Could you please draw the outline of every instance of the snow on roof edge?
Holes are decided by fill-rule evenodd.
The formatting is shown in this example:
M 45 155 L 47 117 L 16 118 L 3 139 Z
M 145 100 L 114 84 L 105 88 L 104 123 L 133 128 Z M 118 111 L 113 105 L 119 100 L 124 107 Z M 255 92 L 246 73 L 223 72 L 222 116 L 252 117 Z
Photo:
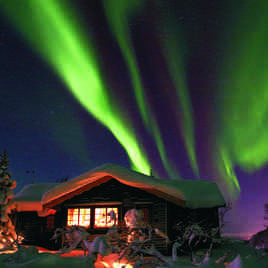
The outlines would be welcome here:
M 15 202 L 16 210 L 19 211 L 41 211 L 43 208 L 41 202 L 44 193 L 54 188 L 54 187 L 59 185 L 59 183 L 41 183 L 37 184 L 30 184 L 26 185 L 15 195 L 13 199 Z
M 152 188 L 167 193 L 176 198 L 186 201 L 186 207 L 192 208 L 211 207 L 224 206 L 225 202 L 224 198 L 219 188 L 215 182 L 204 180 L 170 180 L 160 179 L 142 174 L 124 167 L 114 164 L 105 164 L 72 179 L 55 187 L 44 194 L 41 202 L 43 206 L 61 197 L 95 181 L 105 176 L 109 175 L 115 178 L 121 182 L 132 186 L 145 189 Z

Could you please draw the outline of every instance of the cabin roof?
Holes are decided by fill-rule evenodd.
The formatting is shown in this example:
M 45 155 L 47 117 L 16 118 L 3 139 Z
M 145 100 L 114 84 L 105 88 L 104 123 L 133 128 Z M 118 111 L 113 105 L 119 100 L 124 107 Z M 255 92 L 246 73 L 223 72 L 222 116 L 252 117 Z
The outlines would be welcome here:
M 175 179 L 173 180 L 161 179 L 139 173 L 118 165 L 112 164 L 106 164 L 83 174 L 69 181 L 60 184 L 44 193 L 41 202 L 43 206 L 47 208 L 52 207 L 70 198 L 105 182 L 113 178 L 124 184 L 141 189 L 154 194 L 167 200 L 185 207 L 192 208 L 199 208 L 220 207 L 225 205 L 225 200 L 216 183 L 208 180 L 195 180 Z
M 14 200 L 16 203 L 16 210 L 19 211 L 42 211 L 42 206 L 41 201 L 44 194 L 46 192 L 56 186 L 60 184 L 58 183 L 41 183 L 37 184 L 30 184 L 25 186 L 15 195 Z

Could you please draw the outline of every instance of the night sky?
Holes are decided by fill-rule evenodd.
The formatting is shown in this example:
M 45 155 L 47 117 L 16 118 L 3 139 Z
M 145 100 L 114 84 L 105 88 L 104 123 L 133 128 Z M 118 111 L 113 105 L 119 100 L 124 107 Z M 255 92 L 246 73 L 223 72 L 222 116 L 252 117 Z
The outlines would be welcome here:
M 131 168 L 132 164 L 126 149 L 132 150 L 132 145 L 119 139 L 117 130 L 112 134 L 110 121 L 104 116 L 116 115 L 117 121 L 135 141 L 143 153 L 147 168 L 144 172 L 148 174 L 148 166 L 157 177 L 172 179 L 205 179 L 217 182 L 227 199 L 233 199 L 234 207 L 227 219 L 232 221 L 226 228 L 226 232 L 252 233 L 263 229 L 264 202 L 268 202 L 267 161 L 267 110 L 268 106 L 267 85 L 267 54 L 265 46 L 268 40 L 265 1 L 251 1 L 171 0 L 123 1 L 119 0 L 89 1 L 85 0 L 61 1 L 61 7 L 76 15 L 63 17 L 73 27 L 70 36 L 83 36 L 76 45 L 77 52 L 91 47 L 102 85 L 105 89 L 104 101 L 85 103 L 95 97 L 89 94 L 82 104 L 73 94 L 67 78 L 87 76 L 84 62 L 90 61 L 85 57 L 72 60 L 76 53 L 66 53 L 56 33 L 64 32 L 63 24 L 55 23 L 56 30 L 50 32 L 50 25 L 56 17 L 51 15 L 47 24 L 45 19 L 41 20 L 42 13 L 31 0 L 25 2 L 0 0 L 0 46 L 0 112 L 1 116 L 0 133 L 0 150 L 7 149 L 11 161 L 10 170 L 18 184 L 17 190 L 32 182 L 54 182 L 65 177 L 72 178 L 105 163 L 114 163 Z M 98 111 L 106 124 L 91 113 L 91 109 Z M 60 63 L 55 60 L 59 51 L 65 56 Z M 70 71 L 61 76 L 67 62 Z M 94 88 L 89 81 L 88 91 L 93 92 Z M 49 6 L 54 1 L 46 0 Z M 141 172 L 143 167 L 134 168 Z

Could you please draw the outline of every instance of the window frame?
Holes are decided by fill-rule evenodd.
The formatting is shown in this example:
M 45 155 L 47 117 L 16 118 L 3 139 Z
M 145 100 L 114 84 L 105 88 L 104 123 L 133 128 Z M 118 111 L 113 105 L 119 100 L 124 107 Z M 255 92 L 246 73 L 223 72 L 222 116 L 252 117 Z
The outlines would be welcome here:
M 75 226 L 79 226 L 87 228 L 85 229 L 96 230 L 101 230 L 110 228 L 112 226 L 95 226 L 95 209 L 98 208 L 117 208 L 118 212 L 117 214 L 117 218 L 116 225 L 118 226 L 120 221 L 122 217 L 121 216 L 122 209 L 121 206 L 117 205 L 108 205 L 110 204 L 104 205 L 100 205 L 82 206 L 78 205 L 78 206 L 73 205 L 71 206 L 67 206 L 66 217 L 66 226 L 68 227 Z M 68 210 L 71 209 L 79 209 L 79 213 L 80 211 L 80 209 L 90 209 L 90 223 L 88 226 L 78 225 L 68 225 Z M 81 214 L 78 214 L 78 223 L 79 221 L 79 215 Z
M 111 227 L 113 225 L 109 226 L 95 226 L 95 215 L 96 209 L 101 208 L 106 208 L 106 222 L 107 220 L 107 209 L 109 208 L 114 209 L 112 208 L 117 208 L 117 218 L 116 225 L 118 226 L 120 212 L 120 208 L 117 206 L 112 206 L 106 205 L 108 206 L 95 206 L 94 209 L 94 213 L 93 222 L 92 229 L 106 229 Z
M 46 229 L 51 230 L 53 230 L 55 225 L 55 215 L 48 215 L 46 218 Z
M 147 210 L 147 215 L 144 215 L 145 219 L 144 223 L 145 222 L 147 224 L 152 224 L 152 204 L 151 202 L 147 203 L 140 202 L 136 204 L 135 203 L 135 208 L 138 210 Z
M 92 208 L 90 207 L 68 207 L 67 210 L 67 219 L 66 226 L 68 227 L 77 226 L 81 227 L 90 228 L 91 224 L 92 212 Z M 83 209 L 90 209 L 90 212 L 89 225 L 85 226 L 86 225 L 79 225 L 80 215 L 80 210 Z M 69 213 L 69 209 L 78 209 L 78 225 L 70 225 L 68 224 L 69 220 L 68 219 Z M 72 220 L 73 222 L 73 219 Z

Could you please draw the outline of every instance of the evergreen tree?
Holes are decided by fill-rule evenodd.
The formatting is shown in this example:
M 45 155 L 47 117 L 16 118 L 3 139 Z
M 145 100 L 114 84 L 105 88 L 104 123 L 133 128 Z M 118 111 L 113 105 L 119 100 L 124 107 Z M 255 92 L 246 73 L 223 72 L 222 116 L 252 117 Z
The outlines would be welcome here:
M 264 218 L 265 222 L 264 226 L 267 227 L 268 227 L 267 220 L 268 222 L 268 203 L 265 203 L 264 206 Z
M 6 150 L 4 150 L 2 155 L 0 155 L 0 249 L 7 248 L 12 248 L 14 244 L 13 242 L 16 238 L 16 234 L 15 229 L 8 215 L 11 211 L 14 206 L 14 199 L 13 201 L 14 194 L 12 190 L 16 187 L 16 181 L 11 179 L 11 174 L 8 170 L 8 166 L 9 162 L 8 155 Z

